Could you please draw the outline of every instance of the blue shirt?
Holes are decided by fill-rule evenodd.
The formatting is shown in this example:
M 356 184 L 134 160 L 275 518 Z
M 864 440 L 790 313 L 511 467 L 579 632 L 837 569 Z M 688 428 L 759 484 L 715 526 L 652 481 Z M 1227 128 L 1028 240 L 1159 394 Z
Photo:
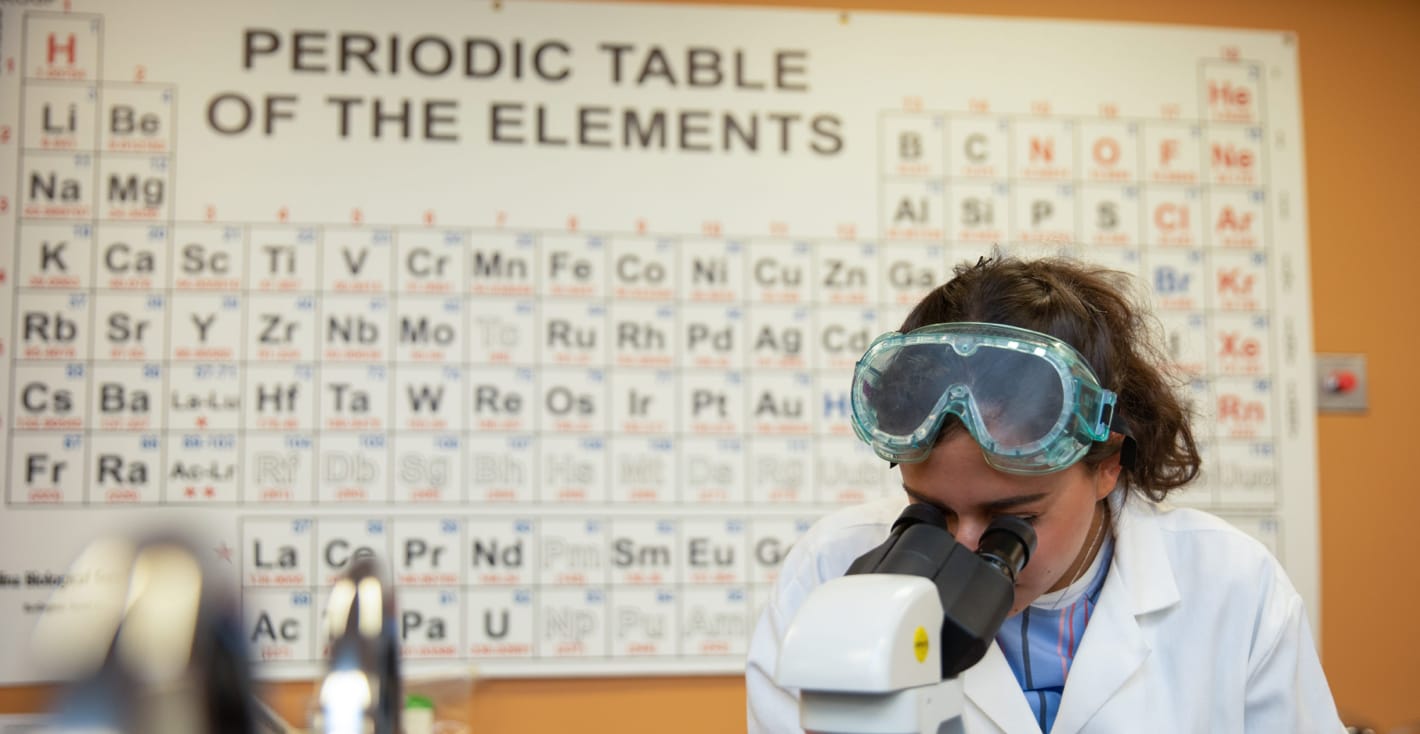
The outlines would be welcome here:
M 1048 601 L 1040 607 L 1030 605 L 1018 615 L 1007 620 L 995 638 L 1034 712 L 1042 732 L 1049 732 L 1058 713 L 1067 675 L 1107 576 L 1113 548 L 1113 538 L 1107 533 L 1087 576 L 1052 596 L 1074 599 L 1055 608 Z

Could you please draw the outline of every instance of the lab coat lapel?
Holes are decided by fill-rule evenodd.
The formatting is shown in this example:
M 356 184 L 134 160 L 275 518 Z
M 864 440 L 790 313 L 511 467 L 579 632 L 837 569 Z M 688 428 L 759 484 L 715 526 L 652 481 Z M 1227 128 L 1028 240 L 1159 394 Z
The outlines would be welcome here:
M 983 659 L 964 673 L 963 691 L 967 699 L 973 704 L 1002 731 L 1013 733 L 1039 733 L 1040 728 L 1015 676 L 997 644 L 992 644 Z
M 1149 624 L 1146 615 L 1175 604 L 1179 598 L 1172 567 L 1153 517 L 1155 508 L 1115 501 L 1116 545 L 1110 572 L 1071 668 L 1051 734 L 1077 734 L 1105 705 L 1121 710 L 1111 710 L 1110 721 L 1148 721 L 1146 691 L 1127 685 L 1144 664 L 1151 650 L 1143 625 Z

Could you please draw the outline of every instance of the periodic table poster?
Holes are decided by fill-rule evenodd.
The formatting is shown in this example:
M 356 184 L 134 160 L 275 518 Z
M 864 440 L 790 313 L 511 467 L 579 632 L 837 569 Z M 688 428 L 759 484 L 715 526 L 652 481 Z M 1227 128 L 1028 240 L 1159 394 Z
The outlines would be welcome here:
M 1315 437 L 1297 46 L 1287 33 L 1115 24 L 685 6 L 431 0 L 416 3 L 147 0 L 38 0 L 0 4 L 0 474 L 0 684 L 45 679 L 28 633 L 57 587 L 106 581 L 65 574 L 70 560 L 93 536 L 182 527 L 239 588 L 251 651 L 268 677 L 308 676 L 321 669 L 320 613 L 330 584 L 362 553 L 384 559 L 397 587 L 403 655 L 411 665 L 469 665 L 494 676 L 737 671 L 782 555 L 818 515 L 895 491 L 899 478 L 852 436 L 847 409 L 854 360 L 957 264 L 993 252 L 1067 255 L 1132 273 L 1156 310 L 1160 338 L 1196 411 L 1206 473 L 1178 502 L 1212 510 L 1263 541 L 1284 561 L 1316 620 L 1318 609 Z

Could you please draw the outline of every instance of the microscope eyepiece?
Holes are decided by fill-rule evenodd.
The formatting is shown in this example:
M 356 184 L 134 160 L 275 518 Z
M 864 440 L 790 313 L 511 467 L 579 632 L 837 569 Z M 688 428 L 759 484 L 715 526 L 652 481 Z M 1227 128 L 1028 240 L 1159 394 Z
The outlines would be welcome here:
M 992 521 L 978 543 L 977 554 L 995 565 L 1014 582 L 1017 575 L 1026 564 L 1036 544 L 1036 535 L 1030 524 L 1020 518 L 1012 516 L 999 516 Z

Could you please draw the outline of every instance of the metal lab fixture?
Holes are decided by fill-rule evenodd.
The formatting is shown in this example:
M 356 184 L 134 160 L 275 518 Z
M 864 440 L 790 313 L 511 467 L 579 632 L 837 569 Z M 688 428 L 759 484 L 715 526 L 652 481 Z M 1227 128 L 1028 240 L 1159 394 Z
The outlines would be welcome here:
M 1368 385 L 1365 354 L 1316 354 L 1317 405 L 1318 412 L 1363 413 L 1368 409 Z

